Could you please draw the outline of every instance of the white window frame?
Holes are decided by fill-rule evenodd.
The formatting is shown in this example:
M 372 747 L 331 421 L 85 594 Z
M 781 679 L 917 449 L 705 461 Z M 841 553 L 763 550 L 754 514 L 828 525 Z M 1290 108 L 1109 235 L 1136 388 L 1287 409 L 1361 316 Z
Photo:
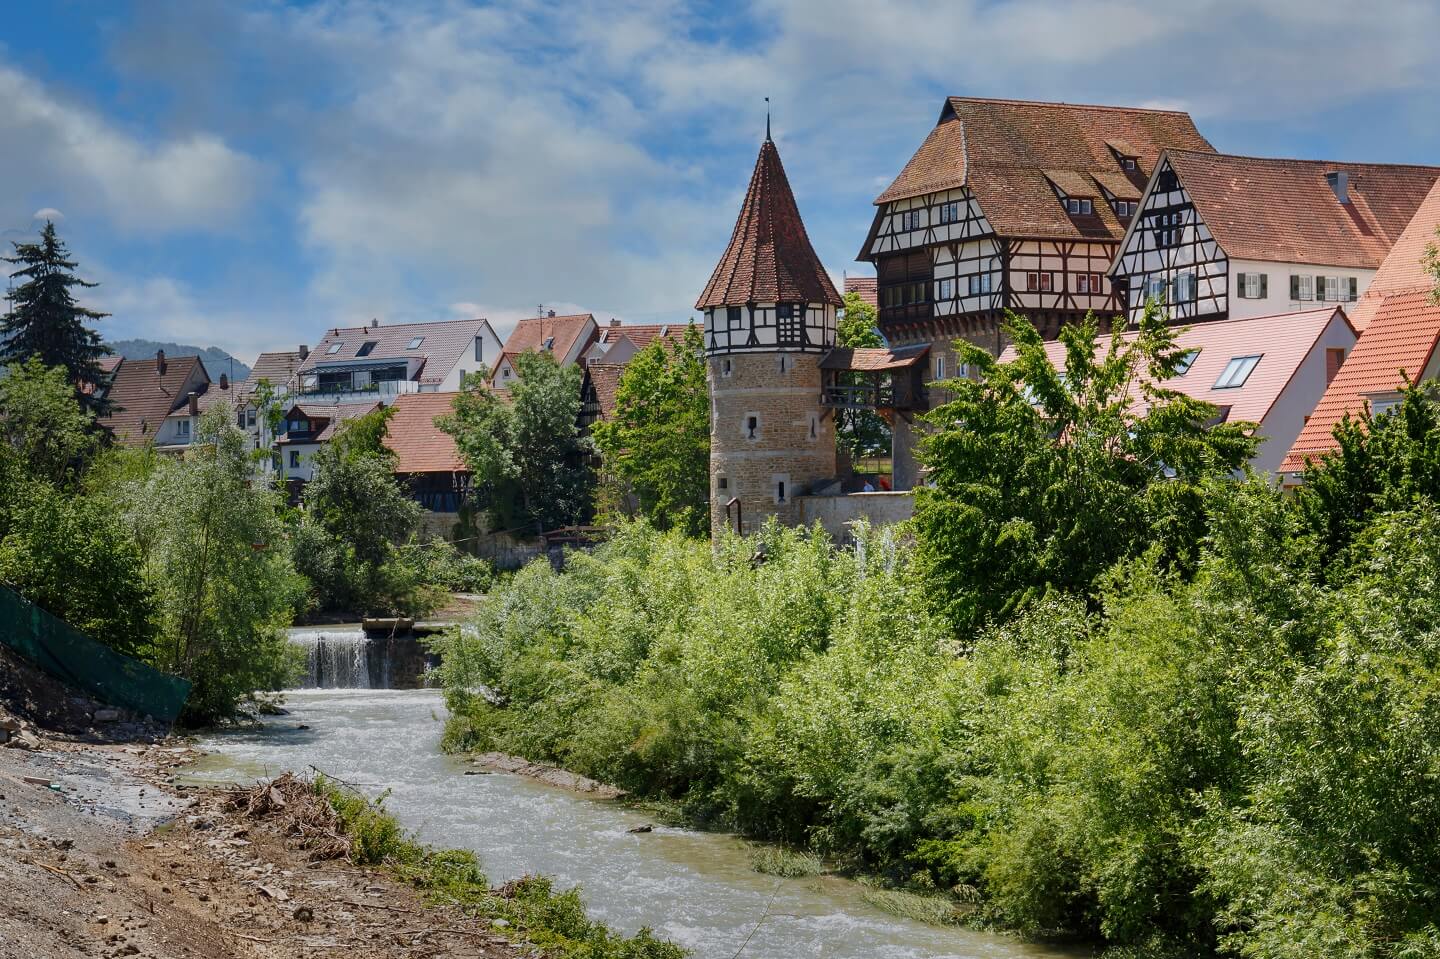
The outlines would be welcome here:
M 189 419 L 182 419 L 177 422 L 177 434 L 182 437 L 188 438 L 191 434 L 191 423 Z
M 1260 274 L 1251 272 L 1243 275 L 1242 296 L 1249 299 L 1259 299 L 1261 295 L 1260 291 L 1261 287 Z
M 1215 383 L 1212 389 L 1234 389 L 1243 387 L 1265 354 L 1248 354 L 1231 358 Z
M 938 281 L 938 299 L 942 301 L 950 300 L 955 298 L 955 280 L 952 278 L 943 278 Z
M 935 380 L 946 380 L 946 359 L 944 354 L 937 354 L 935 358 Z

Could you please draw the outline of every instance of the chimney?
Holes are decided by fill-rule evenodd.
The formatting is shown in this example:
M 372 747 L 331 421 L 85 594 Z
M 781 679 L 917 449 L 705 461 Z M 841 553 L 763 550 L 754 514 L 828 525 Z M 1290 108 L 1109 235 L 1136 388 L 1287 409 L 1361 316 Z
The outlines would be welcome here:
M 547 311 L 547 316 L 552 318 L 556 315 L 555 310 L 551 309 Z
M 372 329 L 378 327 L 378 318 L 372 318 L 370 325 Z
M 229 384 L 227 374 L 221 372 L 219 379 L 219 388 L 221 391 L 225 391 L 229 389 Z
M 199 412 L 198 409 L 198 398 L 199 394 L 194 391 L 190 391 L 187 396 L 189 416 L 197 416 Z
M 1349 203 L 1348 190 L 1348 179 L 1349 175 L 1347 171 L 1333 171 L 1326 173 L 1326 179 L 1339 202 L 1343 204 Z
M 156 351 L 156 356 L 157 372 L 159 376 L 164 376 L 167 369 L 167 364 L 164 351 L 162 349 Z
M 308 358 L 309 350 L 308 345 L 304 344 L 300 344 L 297 350 L 299 357 L 302 361 Z
M 619 327 L 623 324 L 617 319 L 612 317 L 609 322 L 609 326 L 613 328 L 615 327 Z

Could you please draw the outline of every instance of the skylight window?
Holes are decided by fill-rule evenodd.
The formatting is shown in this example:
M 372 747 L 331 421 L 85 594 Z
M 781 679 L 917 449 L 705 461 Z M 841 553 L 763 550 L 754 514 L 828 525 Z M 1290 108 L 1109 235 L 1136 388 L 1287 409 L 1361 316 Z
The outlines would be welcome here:
M 1213 388 L 1217 389 L 1238 388 L 1244 385 L 1263 355 L 1250 355 L 1231 358 Z
M 357 351 L 356 357 L 364 357 L 370 355 L 378 344 L 378 341 L 365 341 Z
M 553 349 L 555 339 L 552 335 L 551 337 L 546 337 L 542 345 L 545 350 L 549 351 Z
M 1184 354 L 1180 359 L 1176 368 L 1175 375 L 1179 376 L 1183 376 L 1189 371 L 1200 352 L 1198 349 L 1191 349 Z
M 327 351 L 327 355 L 333 355 L 338 353 L 344 346 L 344 341 L 338 341 L 331 344 Z
M 423 336 L 414 336 L 408 343 L 406 349 L 411 350 L 417 349 L 423 342 L 424 338 Z

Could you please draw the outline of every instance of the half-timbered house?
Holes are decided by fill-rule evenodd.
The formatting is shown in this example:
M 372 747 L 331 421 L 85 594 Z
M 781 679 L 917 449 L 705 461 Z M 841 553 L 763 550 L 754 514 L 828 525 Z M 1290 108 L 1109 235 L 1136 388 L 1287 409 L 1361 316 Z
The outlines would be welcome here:
M 875 201 L 875 216 L 859 258 L 876 264 L 880 328 L 892 345 L 930 343 L 928 376 L 939 380 L 957 374 L 953 342 L 962 338 L 998 354 L 1004 346 L 999 323 L 1006 309 L 1026 314 L 1046 336 L 1054 336 L 1063 324 L 1093 311 L 1105 318 L 1125 311 L 1125 289 L 1116 289 L 1106 273 L 1158 159 L 1166 149 L 1213 150 L 1186 113 L 1174 111 L 953 97 L 946 101 L 935 127 L 896 179 Z M 895 483 L 900 490 L 915 482 L 912 440 L 901 426 L 895 432 Z
M 1356 302 L 1438 177 L 1440 168 L 1245 157 L 1171 148 L 1160 158 L 1108 273 L 1115 285 L 1131 290 L 1127 310 L 1133 323 L 1151 299 L 1162 303 L 1173 320 L 1184 322 L 1263 316 L 1326 308 Z

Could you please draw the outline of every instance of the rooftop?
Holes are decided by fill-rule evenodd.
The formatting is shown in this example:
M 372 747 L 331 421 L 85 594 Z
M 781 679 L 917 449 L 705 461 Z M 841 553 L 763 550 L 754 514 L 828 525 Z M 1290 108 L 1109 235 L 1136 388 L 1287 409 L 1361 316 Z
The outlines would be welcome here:
M 389 359 L 397 360 L 418 358 L 424 361 L 419 383 L 431 385 L 442 383 L 488 323 L 484 318 L 477 319 L 365 326 L 330 329 L 298 368 L 298 372 L 311 372 L 322 364 Z
M 149 442 L 167 416 L 187 400 L 185 387 L 195 373 L 208 382 L 208 375 L 200 358 L 195 356 L 178 356 L 164 360 L 164 373 L 160 372 L 158 359 L 126 360 L 116 368 L 107 396 L 113 407 L 112 415 L 99 418 L 98 422 L 111 431 L 123 445 L 140 445 Z
M 452 413 L 456 392 L 407 393 L 397 396 L 393 405 L 394 412 L 389 422 L 385 445 L 397 454 L 395 473 L 461 472 L 468 470 L 452 437 L 435 425 L 435 418 Z

